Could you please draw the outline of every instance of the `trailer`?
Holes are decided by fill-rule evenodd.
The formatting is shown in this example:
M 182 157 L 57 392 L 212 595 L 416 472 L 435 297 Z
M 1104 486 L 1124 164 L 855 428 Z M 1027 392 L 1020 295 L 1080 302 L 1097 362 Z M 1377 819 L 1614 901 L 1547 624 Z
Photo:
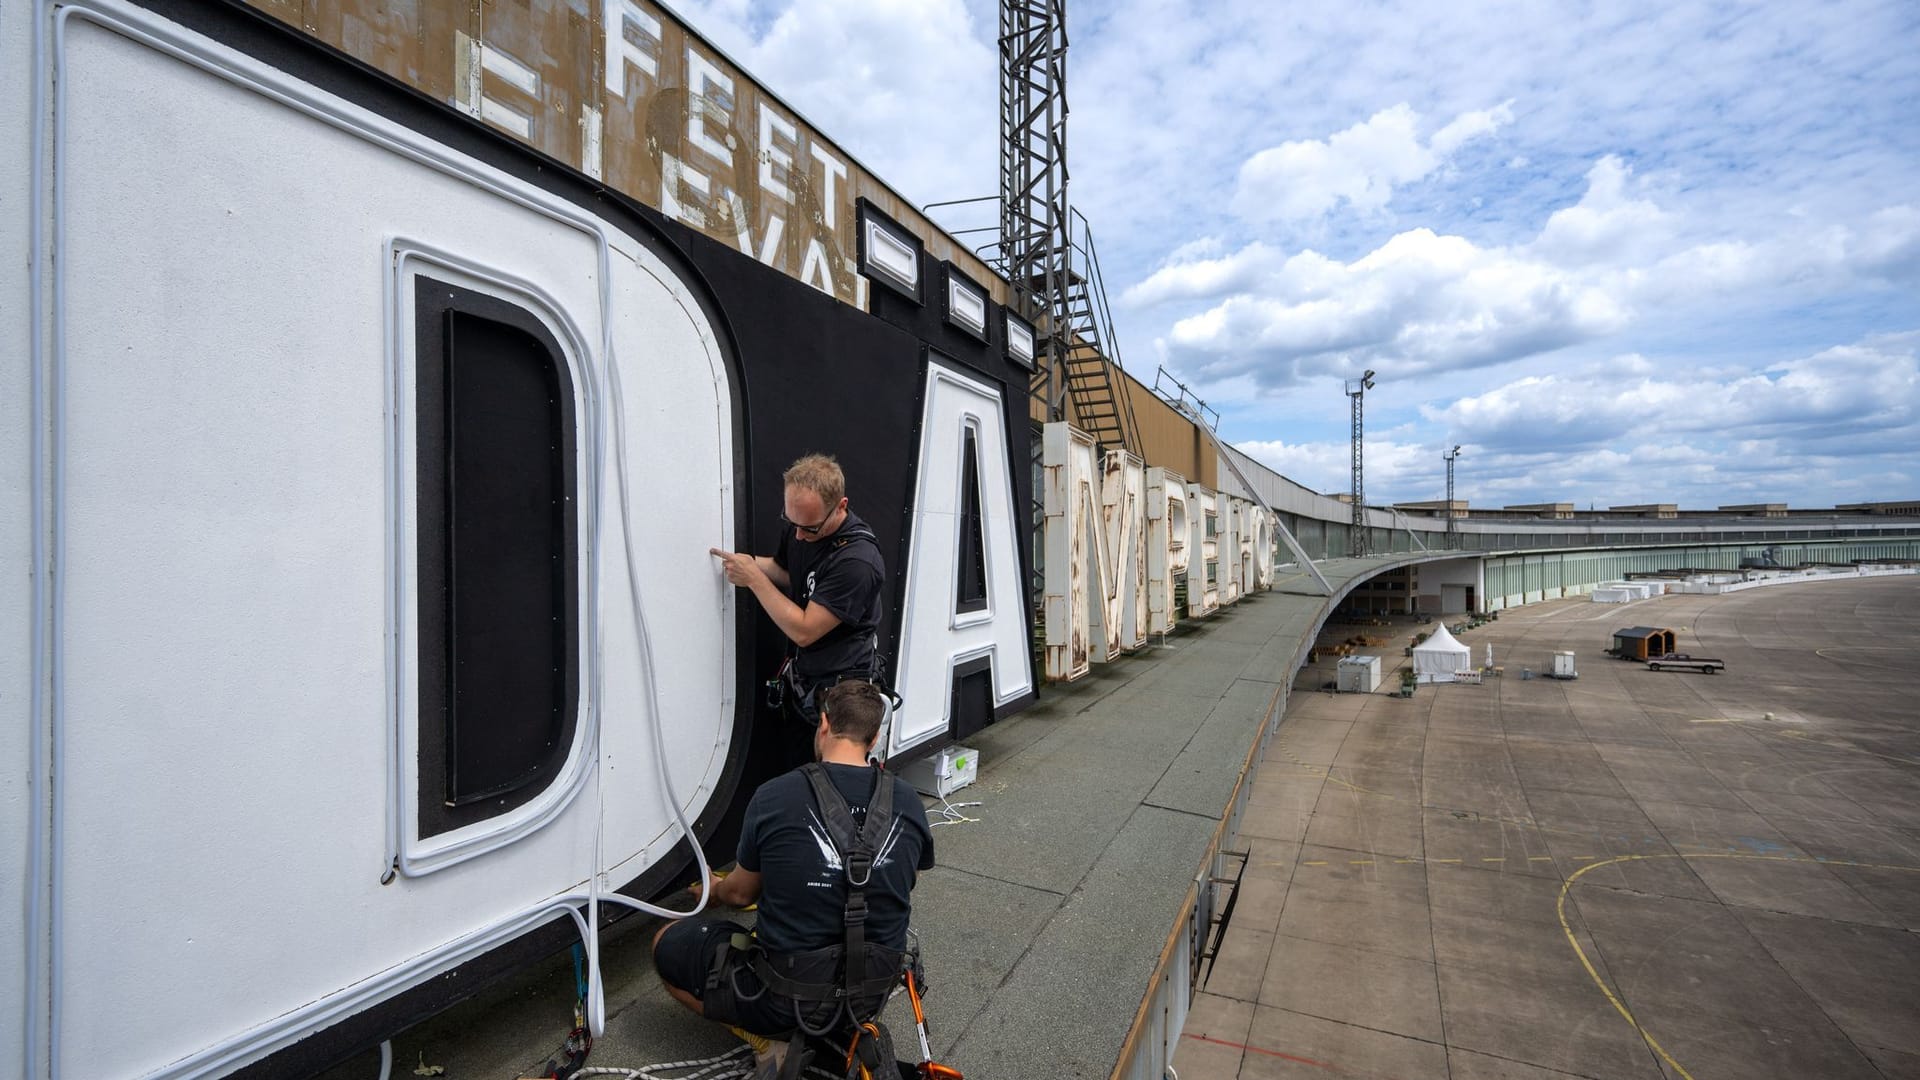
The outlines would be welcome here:
M 1715 658 L 1697 657 L 1681 653 L 1650 658 L 1647 662 L 1647 670 L 1652 671 L 1672 670 L 1677 671 L 1692 671 L 1709 674 L 1716 674 L 1725 668 L 1725 661 Z

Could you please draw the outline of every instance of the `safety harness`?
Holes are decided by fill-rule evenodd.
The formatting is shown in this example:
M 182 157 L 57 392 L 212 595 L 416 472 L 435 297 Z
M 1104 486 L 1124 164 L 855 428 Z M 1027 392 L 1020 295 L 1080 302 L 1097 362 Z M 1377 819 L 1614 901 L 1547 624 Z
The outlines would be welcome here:
M 804 952 L 775 954 L 757 948 L 750 951 L 749 964 L 766 989 L 793 1000 L 796 1026 L 804 1034 L 819 1037 L 852 1032 L 847 1063 L 852 1076 L 861 1065 L 870 1071 L 884 1061 L 892 1066 L 892 1040 L 877 1018 L 893 988 L 916 966 L 913 954 L 866 941 L 869 907 L 866 895 L 877 855 L 893 823 L 894 784 L 877 765 L 872 770 L 874 784 L 864 824 L 856 826 L 849 804 L 832 782 L 824 766 L 816 762 L 802 767 L 830 839 L 841 862 L 847 886 L 842 944 Z M 797 1045 L 781 1074 L 797 1076 L 808 1056 Z
M 856 826 L 849 805 L 832 782 L 824 766 L 815 761 L 799 770 L 809 783 L 828 835 L 841 861 L 848 888 L 843 916 L 844 938 L 840 945 L 794 954 L 754 953 L 753 968 L 768 988 L 795 1001 L 797 1015 L 801 1005 L 832 1002 L 838 1006 L 824 1025 L 800 1023 L 801 1029 L 818 1036 L 834 1029 L 842 1020 L 857 1025 L 875 1014 L 905 970 L 907 954 L 865 940 L 869 908 L 866 894 L 877 853 L 893 823 L 894 785 L 878 766 L 873 766 L 874 787 L 863 826 Z

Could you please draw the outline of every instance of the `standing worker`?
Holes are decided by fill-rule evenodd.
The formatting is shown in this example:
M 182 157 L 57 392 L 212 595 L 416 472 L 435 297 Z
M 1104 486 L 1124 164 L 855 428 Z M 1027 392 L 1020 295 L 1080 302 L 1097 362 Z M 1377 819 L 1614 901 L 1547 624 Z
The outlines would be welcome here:
M 777 677 L 777 694 L 810 729 L 819 720 L 819 694 L 846 678 L 876 682 L 881 675 L 876 636 L 883 617 L 882 588 L 886 568 L 873 530 L 848 508 L 844 474 L 833 456 L 811 453 L 795 461 L 784 473 L 783 534 L 773 557 L 709 549 L 722 562 L 726 576 L 735 585 L 747 588 L 790 643 L 787 658 Z

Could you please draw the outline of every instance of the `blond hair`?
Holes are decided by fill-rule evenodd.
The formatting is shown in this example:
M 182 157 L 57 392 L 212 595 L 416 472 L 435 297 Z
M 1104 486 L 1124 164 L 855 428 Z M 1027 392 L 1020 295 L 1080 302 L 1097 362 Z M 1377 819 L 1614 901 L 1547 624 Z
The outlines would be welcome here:
M 793 462 L 783 474 L 785 487 L 796 487 L 811 491 L 819 496 L 824 508 L 831 512 L 845 493 L 845 477 L 834 456 L 813 453 L 804 456 Z

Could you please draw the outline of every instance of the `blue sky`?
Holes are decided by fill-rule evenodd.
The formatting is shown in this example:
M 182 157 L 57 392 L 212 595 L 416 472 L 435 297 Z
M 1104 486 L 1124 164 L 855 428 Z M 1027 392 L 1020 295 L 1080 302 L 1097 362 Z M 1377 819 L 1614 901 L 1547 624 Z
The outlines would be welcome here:
M 1348 487 L 1345 379 L 1371 367 L 1380 374 L 1367 400 L 1367 494 L 1372 502 L 1440 498 L 1445 448 L 1462 444 L 1457 493 L 1477 507 L 1554 500 L 1601 506 L 1656 501 L 1699 507 L 1766 501 L 1805 507 L 1920 496 L 1920 6 L 1913 3 L 1305 4 L 1069 0 L 1072 201 L 1093 222 L 1127 367 L 1149 383 L 1164 363 L 1222 412 L 1221 435 L 1298 481 L 1325 492 Z M 994 192 L 996 6 L 982 0 L 704 0 L 674 8 L 910 199 L 923 203 Z

